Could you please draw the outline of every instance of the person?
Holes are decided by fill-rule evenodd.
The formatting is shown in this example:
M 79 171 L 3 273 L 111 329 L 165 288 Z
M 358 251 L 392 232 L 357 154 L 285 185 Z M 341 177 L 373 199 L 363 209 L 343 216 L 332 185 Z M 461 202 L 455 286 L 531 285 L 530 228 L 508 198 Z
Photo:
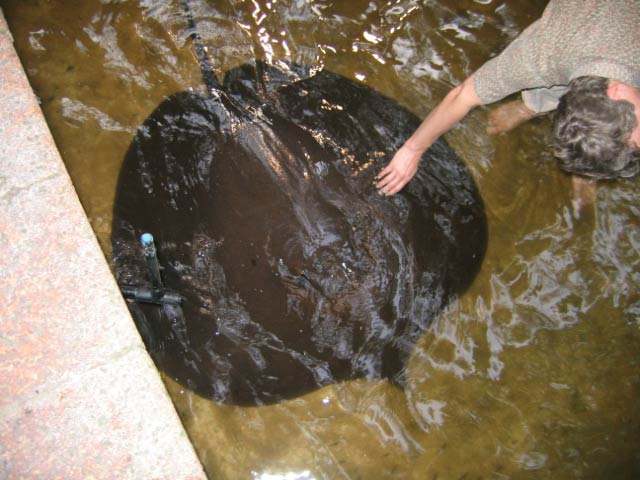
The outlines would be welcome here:
M 596 192 L 580 178 L 605 179 L 634 176 L 640 168 L 640 0 L 550 0 L 541 17 L 527 28 L 498 56 L 490 60 L 462 83 L 451 90 L 426 118 L 377 176 L 376 185 L 380 194 L 393 195 L 402 189 L 413 177 L 423 154 L 435 140 L 450 129 L 473 108 L 498 101 L 511 94 L 521 91 L 521 99 L 506 103 L 489 113 L 488 134 L 505 132 L 534 117 L 557 109 L 553 131 L 553 150 L 561 169 L 574 174 L 574 190 L 583 195 Z

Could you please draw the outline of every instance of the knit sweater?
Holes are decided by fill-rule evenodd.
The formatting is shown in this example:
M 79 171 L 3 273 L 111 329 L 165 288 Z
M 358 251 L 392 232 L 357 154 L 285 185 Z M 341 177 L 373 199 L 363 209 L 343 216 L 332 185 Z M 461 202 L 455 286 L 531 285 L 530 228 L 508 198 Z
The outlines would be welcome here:
M 520 90 L 568 84 L 572 79 L 587 75 L 600 76 L 616 80 L 640 88 L 640 0 L 550 0 L 542 16 L 522 32 L 501 54 L 487 62 L 474 74 L 474 85 L 478 96 L 483 104 L 492 103 Z

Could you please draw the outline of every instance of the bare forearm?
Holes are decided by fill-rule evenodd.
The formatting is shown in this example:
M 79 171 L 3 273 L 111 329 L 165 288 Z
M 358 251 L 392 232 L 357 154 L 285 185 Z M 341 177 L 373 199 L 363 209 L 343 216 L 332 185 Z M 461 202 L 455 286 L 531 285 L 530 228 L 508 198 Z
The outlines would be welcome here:
M 436 139 L 451 128 L 459 121 L 474 107 L 480 104 L 473 82 L 472 76 L 459 86 L 453 89 L 425 119 L 416 131 L 395 154 L 392 160 L 378 175 L 376 185 L 380 192 L 386 195 L 393 195 L 402 189 L 414 176 L 423 153 Z
M 440 136 L 448 131 L 468 114 L 470 110 L 476 106 L 480 105 L 480 101 L 475 91 L 472 77 L 469 77 L 464 83 L 453 89 L 446 96 L 429 114 L 410 138 L 406 141 L 405 145 L 412 150 L 419 152 L 423 152 L 437 140 Z

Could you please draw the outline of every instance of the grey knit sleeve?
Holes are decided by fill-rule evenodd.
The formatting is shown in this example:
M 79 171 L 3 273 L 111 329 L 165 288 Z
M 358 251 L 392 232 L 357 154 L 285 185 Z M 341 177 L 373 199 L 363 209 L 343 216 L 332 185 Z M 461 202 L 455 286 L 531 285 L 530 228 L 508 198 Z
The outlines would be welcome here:
M 547 86 L 540 58 L 545 52 L 540 50 L 544 48 L 540 39 L 543 34 L 540 21 L 538 20 L 525 29 L 502 53 L 487 62 L 474 73 L 474 85 L 477 95 L 483 104 L 492 103 L 520 90 Z

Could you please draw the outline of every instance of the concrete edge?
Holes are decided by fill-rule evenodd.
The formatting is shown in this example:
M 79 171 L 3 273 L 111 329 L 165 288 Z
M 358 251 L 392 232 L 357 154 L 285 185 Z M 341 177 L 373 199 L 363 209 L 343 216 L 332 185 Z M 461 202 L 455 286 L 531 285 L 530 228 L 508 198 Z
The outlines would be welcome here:
M 78 198 L 13 45 L 13 39 L 0 7 L 0 143 L 0 303 L 3 307 L 0 324 L 0 478 L 30 478 L 205 479 L 205 475 L 157 371 L 145 349 Z

